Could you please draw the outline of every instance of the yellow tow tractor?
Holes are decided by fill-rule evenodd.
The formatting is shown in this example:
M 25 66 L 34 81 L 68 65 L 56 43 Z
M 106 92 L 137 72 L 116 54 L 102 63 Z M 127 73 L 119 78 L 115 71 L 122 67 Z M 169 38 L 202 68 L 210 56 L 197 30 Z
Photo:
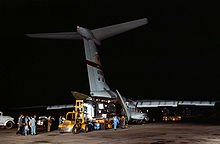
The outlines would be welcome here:
M 60 133 L 69 132 L 73 132 L 71 133 L 76 134 L 80 132 L 88 132 L 88 126 L 85 122 L 85 120 L 84 105 L 83 100 L 76 100 L 75 111 L 72 112 L 68 112 L 66 115 L 66 119 L 63 123 L 59 124 L 58 128 Z

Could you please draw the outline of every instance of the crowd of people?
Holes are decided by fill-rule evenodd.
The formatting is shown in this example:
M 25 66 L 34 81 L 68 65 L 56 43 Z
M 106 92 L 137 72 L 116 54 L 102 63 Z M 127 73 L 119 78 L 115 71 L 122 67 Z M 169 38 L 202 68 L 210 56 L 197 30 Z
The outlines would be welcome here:
M 17 134 L 24 135 L 22 134 L 26 135 L 30 134 L 32 135 L 36 135 L 36 116 L 35 114 L 32 118 L 32 116 L 28 117 L 30 116 L 25 116 L 21 114 L 18 119 L 18 129 L 16 133 Z
M 28 117 L 30 116 L 25 116 L 21 114 L 18 119 L 18 124 L 17 122 L 18 128 L 16 134 L 21 135 L 34 135 L 38 134 L 36 132 L 36 125 L 37 121 L 36 119 L 36 115 L 32 116 Z M 54 120 L 55 122 L 55 119 L 53 117 L 49 116 L 47 117 L 45 117 L 43 121 L 41 122 L 43 122 L 42 127 L 43 128 L 47 130 L 49 132 L 51 131 L 51 127 Z
M 118 123 L 120 126 L 120 128 L 125 129 L 123 128 L 127 128 L 128 124 L 128 121 L 127 120 L 123 115 L 120 119 L 120 121 L 117 117 L 118 116 L 113 117 L 114 121 L 114 130 L 116 131 Z

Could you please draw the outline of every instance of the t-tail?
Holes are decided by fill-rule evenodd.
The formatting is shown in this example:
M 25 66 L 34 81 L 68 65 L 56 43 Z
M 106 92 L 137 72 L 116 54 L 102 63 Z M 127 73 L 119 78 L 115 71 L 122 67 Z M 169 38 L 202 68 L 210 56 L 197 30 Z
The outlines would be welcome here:
M 134 29 L 143 25 L 147 24 L 147 20 L 148 19 L 144 18 L 142 19 L 136 20 L 124 23 L 114 25 L 96 29 L 92 30 L 77 26 L 77 32 L 70 32 L 52 33 L 30 34 L 27 35 L 30 37 L 38 38 L 59 39 L 71 39 L 69 40 L 83 39 L 85 51 L 87 67 L 89 80 L 90 90 L 90 94 L 92 97 L 113 98 L 113 99 L 117 97 L 117 94 L 111 90 L 110 89 L 106 82 L 101 64 L 99 57 L 98 51 L 96 45 L 101 45 L 101 41 L 110 37 L 112 37 L 121 33 Z

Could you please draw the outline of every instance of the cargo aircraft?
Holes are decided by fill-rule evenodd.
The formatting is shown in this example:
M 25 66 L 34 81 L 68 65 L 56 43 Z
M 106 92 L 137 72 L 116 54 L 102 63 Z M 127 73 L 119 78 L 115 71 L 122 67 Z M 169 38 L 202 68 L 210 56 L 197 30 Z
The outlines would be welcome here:
M 83 40 L 85 52 L 88 74 L 90 90 L 90 96 L 93 98 L 116 99 L 122 106 L 126 114 L 129 121 L 132 120 L 137 121 L 150 120 L 146 113 L 144 113 L 137 111 L 137 108 L 161 107 L 171 106 L 172 107 L 176 107 L 179 105 L 189 105 L 210 106 L 214 106 L 216 102 L 202 101 L 204 102 L 198 101 L 169 101 L 151 100 L 133 101 L 129 103 L 131 104 L 126 104 L 125 98 L 121 96 L 117 89 L 116 92 L 112 91 L 108 85 L 107 85 L 106 81 L 99 57 L 97 46 L 100 46 L 102 40 L 109 38 L 122 33 L 136 28 L 144 25 L 148 23 L 147 17 L 142 19 L 132 21 L 114 25 L 96 29 L 92 30 L 78 26 L 77 27 L 77 32 L 67 32 L 49 33 L 27 34 L 28 37 L 35 38 L 53 39 L 76 40 Z M 48 109 L 63 108 L 70 107 L 65 105 L 56 106 L 49 106 Z M 80 95 L 79 93 L 76 94 Z

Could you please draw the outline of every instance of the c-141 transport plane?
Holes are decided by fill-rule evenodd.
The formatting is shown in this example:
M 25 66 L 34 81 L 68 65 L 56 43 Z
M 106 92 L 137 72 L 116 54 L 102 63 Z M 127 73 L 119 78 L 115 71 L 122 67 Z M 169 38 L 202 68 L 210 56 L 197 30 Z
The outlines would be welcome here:
M 89 79 L 90 91 L 90 95 L 92 98 L 105 99 L 117 99 L 124 109 L 127 116 L 128 120 L 140 120 L 140 121 L 149 119 L 145 113 L 137 112 L 137 108 L 162 107 L 168 107 L 166 106 L 176 107 L 179 105 L 187 105 L 210 106 L 214 106 L 216 102 L 204 101 L 168 101 L 152 100 L 132 101 L 128 104 L 118 91 L 115 92 L 110 89 L 106 82 L 101 64 L 99 57 L 98 51 L 96 46 L 100 46 L 102 40 L 112 37 L 119 34 L 136 28 L 144 25 L 148 23 L 147 18 L 141 19 L 123 23 L 105 27 L 92 30 L 78 26 L 77 27 L 77 32 L 68 32 L 50 33 L 28 34 L 26 35 L 33 38 L 59 39 L 78 40 L 83 40 L 84 44 L 88 74 Z M 58 109 L 70 107 L 66 105 L 54 106 L 48 107 L 48 109 L 54 109 L 58 108 Z

